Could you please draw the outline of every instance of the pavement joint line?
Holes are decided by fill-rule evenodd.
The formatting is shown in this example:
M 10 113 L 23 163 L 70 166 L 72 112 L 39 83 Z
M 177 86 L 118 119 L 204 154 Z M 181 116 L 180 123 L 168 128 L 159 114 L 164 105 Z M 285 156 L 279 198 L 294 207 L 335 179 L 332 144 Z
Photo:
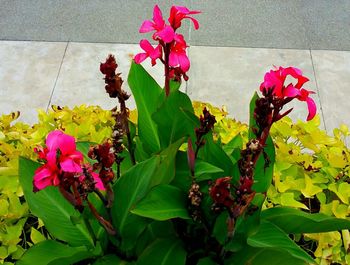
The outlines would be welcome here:
M 60 65 L 58 71 L 53 87 L 51 93 L 48 104 L 46 108 L 46 113 L 48 112 L 52 99 L 56 86 L 61 70 L 66 53 L 69 43 L 69 42 L 68 40 L 62 57 Z
M 325 117 L 323 109 L 320 95 L 320 91 L 317 79 L 317 77 L 315 69 L 314 61 L 312 55 L 312 51 L 310 48 L 309 52 L 312 65 L 313 72 L 315 80 L 316 88 L 317 92 L 317 96 L 319 100 L 321 115 L 322 113 L 322 118 L 324 126 L 324 128 L 328 133 L 327 126 L 325 121 Z

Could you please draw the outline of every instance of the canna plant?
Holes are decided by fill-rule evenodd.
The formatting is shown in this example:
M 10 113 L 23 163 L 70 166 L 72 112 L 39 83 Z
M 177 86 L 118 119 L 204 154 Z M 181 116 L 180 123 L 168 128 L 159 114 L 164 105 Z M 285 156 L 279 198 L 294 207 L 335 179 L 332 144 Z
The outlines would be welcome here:
M 154 47 L 147 39 L 141 40 L 140 45 L 144 52 L 136 55 L 131 65 L 128 81 L 137 105 L 137 125 L 128 120 L 129 111 L 126 105 L 129 96 L 122 88 L 123 81 L 120 73 L 115 73 L 118 66 L 115 57 L 111 55 L 99 67 L 105 78 L 105 88 L 109 96 L 118 100 L 118 104 L 112 111 L 113 123 L 111 139 L 99 143 L 79 142 L 62 130 L 54 130 L 46 136 L 46 146 L 36 146 L 38 162 L 21 157 L 19 162 L 20 180 L 26 200 L 32 213 L 42 220 L 51 238 L 32 246 L 16 264 L 32 264 L 217 264 L 314 264 L 314 260 L 290 238 L 290 234 L 327 232 L 350 228 L 350 221 L 319 214 L 313 214 L 286 207 L 275 207 L 261 211 L 272 181 L 275 158 L 275 149 L 270 134 L 272 125 L 289 114 L 293 109 L 284 110 L 285 105 L 295 99 L 306 102 L 309 112 L 307 120 L 312 120 L 316 113 L 315 103 L 310 96 L 313 92 L 305 89 L 304 85 L 308 80 L 299 69 L 292 67 L 274 69 L 266 74 L 260 87 L 261 97 L 256 92 L 250 103 L 250 120 L 247 143 L 242 147 L 242 142 L 233 140 L 226 144 L 214 139 L 213 128 L 218 119 L 205 107 L 200 117 L 196 117 L 190 98 L 179 90 L 182 80 L 187 81 L 190 64 L 186 51 L 187 45 L 182 35 L 176 32 L 184 19 L 191 19 L 195 29 L 199 28 L 198 21 L 192 16 L 200 13 L 181 6 L 172 6 L 168 23 L 164 19 L 159 7 L 154 6 L 153 21 L 145 20 L 140 29 L 141 33 L 153 31 L 152 39 L 158 44 Z M 140 64 L 149 56 L 153 65 L 160 62 L 164 65 L 165 86 L 163 90 Z M 295 83 L 285 84 L 286 78 L 293 78 Z

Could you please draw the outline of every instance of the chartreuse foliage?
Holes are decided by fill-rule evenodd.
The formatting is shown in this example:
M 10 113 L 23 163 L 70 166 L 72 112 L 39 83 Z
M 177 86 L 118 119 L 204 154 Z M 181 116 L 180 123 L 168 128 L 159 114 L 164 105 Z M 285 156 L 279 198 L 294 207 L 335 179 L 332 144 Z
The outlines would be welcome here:
M 186 200 L 191 181 L 187 160 L 182 144 L 190 137 L 194 140 L 194 130 L 199 124 L 188 97 L 173 86 L 168 102 L 155 82 L 141 66 L 133 64 L 128 79 L 138 107 L 138 113 L 131 112 L 132 121 L 139 123 L 134 140 L 138 164 L 132 167 L 129 161 L 122 169 L 122 175 L 114 185 L 115 201 L 110 212 L 119 237 L 108 243 L 106 233 L 87 212 L 80 214 L 52 188 L 33 194 L 32 189 L 32 178 L 34 170 L 39 164 L 28 159 L 34 159 L 33 147 L 42 143 L 47 133 L 56 128 L 64 130 L 81 141 L 99 143 L 110 136 L 114 122 L 109 112 L 95 107 L 81 106 L 73 110 L 56 108 L 51 113 L 39 113 L 39 123 L 33 127 L 18 123 L 11 125 L 16 116 L 3 116 L 1 123 L 1 179 L 1 199 L 6 202 L 1 204 L 3 231 L 1 235 L 1 253 L 6 253 L 2 261 L 12 261 L 20 257 L 25 248 L 46 238 L 50 239 L 37 244 L 25 253 L 18 264 L 72 264 L 82 260 L 95 264 L 184 264 L 189 257 L 191 244 L 211 244 L 207 242 L 194 242 L 184 234 L 178 235 L 182 225 L 186 222 L 194 239 L 202 238 L 195 231 L 196 223 L 190 219 Z M 203 201 L 204 215 L 208 218 L 214 239 L 224 245 L 225 264 L 310 264 L 314 260 L 287 235 L 294 234 L 297 241 L 304 244 L 313 238 L 318 244 L 315 250 L 310 242 L 308 252 L 314 251 L 317 263 L 329 265 L 332 260 L 344 264 L 348 257 L 345 252 L 350 243 L 348 229 L 341 232 L 319 233 L 350 228 L 347 220 L 349 199 L 348 187 L 349 153 L 343 141 L 348 132 L 345 126 L 335 131 L 335 137 L 330 137 L 318 128 L 318 119 L 308 123 L 292 123 L 287 117 L 273 126 L 271 133 L 272 139 L 268 140 L 265 150 L 269 159 L 269 165 L 263 159 L 258 164 L 255 187 L 257 194 L 253 204 L 259 208 L 264 200 L 264 195 L 267 190 L 267 199 L 264 206 L 268 210 L 253 210 L 236 221 L 233 239 L 227 237 L 227 218 L 224 214 L 217 216 L 211 211 L 211 200 Z M 195 169 L 195 174 L 204 197 L 208 197 L 208 182 L 224 176 L 239 177 L 237 165 L 241 150 L 248 138 L 248 126 L 227 118 L 225 111 L 209 106 L 209 110 L 215 115 L 218 122 L 212 134 L 206 136 L 206 144 L 200 150 Z M 40 225 L 31 228 L 25 225 L 29 216 L 28 205 L 33 213 L 41 219 L 49 233 L 40 234 Z M 198 264 L 217 264 L 214 253 L 198 253 Z M 19 156 L 27 157 L 20 159 L 20 179 L 26 200 L 19 200 L 23 193 L 18 181 L 18 166 Z M 203 103 L 194 103 L 194 109 L 198 116 Z M 78 144 L 79 149 L 86 153 L 88 144 Z M 273 185 L 269 186 L 273 175 Z M 24 235 L 31 237 L 25 241 Z M 274 159 L 274 146 L 277 155 Z M 10 235 L 15 239 L 9 241 Z

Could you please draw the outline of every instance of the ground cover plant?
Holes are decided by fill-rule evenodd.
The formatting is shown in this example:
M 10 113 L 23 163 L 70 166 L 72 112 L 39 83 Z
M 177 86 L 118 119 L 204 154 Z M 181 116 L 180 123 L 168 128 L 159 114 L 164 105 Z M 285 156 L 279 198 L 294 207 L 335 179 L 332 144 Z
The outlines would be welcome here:
M 315 259 L 306 252 L 315 250 L 306 244 L 308 239 L 319 240 L 314 256 L 322 263 L 331 256 L 339 261 L 346 259 L 348 241 L 342 244 L 346 249 L 326 247 L 333 252 L 323 255 L 322 236 L 314 233 L 343 230 L 344 239 L 350 223 L 347 219 L 347 200 L 348 152 L 341 139 L 348 133 L 344 127 L 337 131 L 334 139 L 318 130 L 315 105 L 310 95 L 314 93 L 303 88 L 308 80 L 299 69 L 292 67 L 273 69 L 266 74 L 260 87 L 260 96 L 256 93 L 251 100 L 249 127 L 214 114 L 211 108 L 203 108 L 199 117 L 195 113 L 191 100 L 179 90 L 181 80 L 187 80 L 190 63 L 186 54 L 187 45 L 182 35 L 176 32 L 184 19 L 191 19 L 196 30 L 200 26 L 194 16 L 200 11 L 191 11 L 184 7 L 173 6 L 167 23 L 163 18 L 160 10 L 156 5 L 152 21 L 144 21 L 139 32 L 155 31 L 152 37 L 159 45 L 153 46 L 145 39 L 139 43 L 144 52 L 136 55 L 127 79 L 137 105 L 137 116 L 127 109 L 128 94 L 122 89 L 123 79 L 117 71 L 117 61 L 111 54 L 99 68 L 105 77 L 107 94 L 120 102 L 110 113 L 96 108 L 78 108 L 73 112 L 57 108 L 54 115 L 42 115 L 42 119 L 48 119 L 35 128 L 19 124 L 15 138 L 32 130 L 30 140 L 10 141 L 8 133 L 3 137 L 11 148 L 19 149 L 23 157 L 19 158 L 19 179 L 26 201 L 19 202 L 24 211 L 15 218 L 23 216 L 26 223 L 27 204 L 32 214 L 39 218 L 28 244 L 37 243 L 26 251 L 17 263 L 22 264 L 281 264 L 315 264 Z M 307 119 L 312 123 L 292 124 L 286 116 L 293 110 L 282 108 L 292 100 L 304 100 L 309 111 Z M 164 64 L 165 88 L 161 88 L 140 64 L 149 56 L 153 64 L 160 63 Z M 12 252 L 15 259 L 23 254 L 17 243 L 22 239 L 17 232 L 16 250 Z M 16 189 L 16 198 L 21 195 L 21 187 L 12 184 Z M 285 85 L 287 76 L 296 81 Z M 33 160 L 33 144 L 38 162 Z M 17 156 L 11 160 L 15 169 Z M 43 223 L 46 229 L 39 233 Z M 303 250 L 295 241 L 301 245 L 305 242 Z M 310 153 L 302 152 L 306 147 Z M 91 115 L 88 119 L 85 110 Z M 273 142 L 270 132 L 275 136 Z

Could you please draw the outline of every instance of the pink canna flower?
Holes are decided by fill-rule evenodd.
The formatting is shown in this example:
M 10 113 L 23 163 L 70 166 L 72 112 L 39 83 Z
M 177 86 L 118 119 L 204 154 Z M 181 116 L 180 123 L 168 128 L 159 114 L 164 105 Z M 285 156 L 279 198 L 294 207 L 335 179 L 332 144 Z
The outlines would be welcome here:
M 60 183 L 60 175 L 62 172 L 75 173 L 81 173 L 82 171 L 81 164 L 83 160 L 83 156 L 80 152 L 76 150 L 76 146 L 74 137 L 64 134 L 62 131 L 56 130 L 48 134 L 46 141 L 46 148 L 38 148 L 34 150 L 39 154 L 39 158 L 45 160 L 46 162 L 43 166 L 39 167 L 35 172 L 34 179 L 34 190 L 37 191 L 42 189 L 48 186 L 58 186 Z
M 153 67 L 156 63 L 156 60 L 162 57 L 162 50 L 160 45 L 159 45 L 155 48 L 151 45 L 149 41 L 145 39 L 144 39 L 140 41 L 140 47 L 146 52 L 144 53 L 140 53 L 136 55 L 134 59 L 137 64 L 139 64 L 143 62 L 146 58 L 150 57 L 152 61 L 152 65 Z
M 179 34 L 176 34 L 174 40 L 175 38 L 175 44 L 171 47 L 170 51 L 169 60 L 169 66 L 174 67 L 174 68 L 179 66 L 183 73 L 185 73 L 189 70 L 190 66 L 190 62 L 188 57 L 186 53 L 186 50 L 187 46 L 185 41 L 183 35 Z
M 273 89 L 273 93 L 276 97 L 283 98 L 289 95 L 297 94 L 296 89 L 301 89 L 302 87 L 309 79 L 302 75 L 302 73 L 300 69 L 294 67 L 282 68 L 284 67 L 275 68 L 275 70 L 271 70 L 265 74 L 264 78 L 264 82 L 260 86 L 260 90 L 263 92 L 267 92 L 267 90 Z M 289 75 L 298 80 L 296 85 L 290 84 L 285 87 L 284 84 L 286 79 Z
M 153 12 L 153 21 L 147 20 L 145 20 L 141 26 L 139 31 L 140 33 L 144 33 L 152 31 L 156 31 L 153 35 L 153 39 L 156 40 L 161 40 L 165 42 L 166 43 L 170 43 L 174 38 L 174 30 L 170 25 L 166 25 L 166 24 L 163 18 L 162 13 L 158 5 L 155 5 Z
M 272 95 L 278 98 L 283 99 L 293 99 L 295 98 L 301 101 L 305 101 L 307 104 L 309 113 L 307 119 L 309 121 L 315 116 L 316 112 L 316 105 L 313 99 L 308 95 L 315 94 L 315 92 L 304 89 L 303 85 L 310 80 L 302 75 L 302 71 L 300 69 L 293 67 L 289 67 L 285 68 L 281 67 L 277 68 L 275 66 L 275 70 L 271 70 L 265 74 L 264 78 L 264 82 L 260 86 L 260 90 L 264 93 L 272 92 Z M 289 75 L 297 80 L 296 84 L 291 83 L 286 86 L 284 84 Z
M 181 22 L 184 18 L 188 18 L 189 19 L 193 22 L 195 30 L 199 29 L 199 25 L 198 21 L 190 16 L 188 15 L 191 15 L 201 13 L 200 11 L 191 11 L 187 8 L 184 6 L 172 6 L 170 12 L 170 16 L 168 20 L 174 31 L 181 26 Z

